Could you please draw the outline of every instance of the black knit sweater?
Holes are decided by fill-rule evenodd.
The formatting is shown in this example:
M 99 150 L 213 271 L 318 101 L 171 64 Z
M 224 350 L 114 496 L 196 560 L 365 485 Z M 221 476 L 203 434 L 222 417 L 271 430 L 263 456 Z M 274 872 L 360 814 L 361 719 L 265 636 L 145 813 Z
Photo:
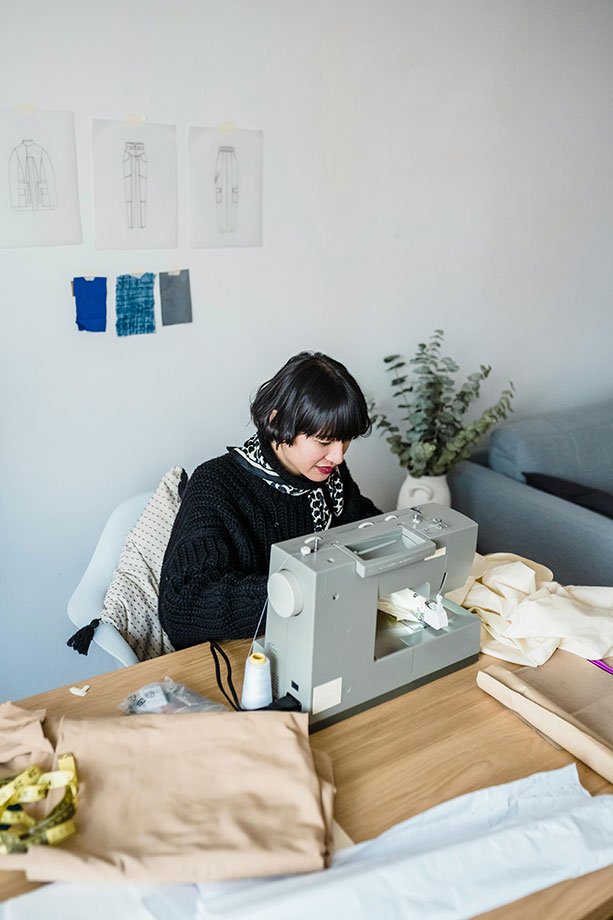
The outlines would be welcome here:
M 243 468 L 231 452 L 198 466 L 187 484 L 164 558 L 160 582 L 159 615 L 162 626 L 177 650 L 213 639 L 220 640 L 253 636 L 265 601 L 271 544 L 313 532 L 308 492 L 302 495 L 285 494 Z M 381 512 L 361 494 L 344 462 L 339 468 L 343 483 L 344 508 L 340 517 L 334 519 L 333 525 L 350 523 Z M 265 449 L 266 460 L 290 483 L 304 488 L 308 480 L 290 476 L 279 463 L 270 449 Z

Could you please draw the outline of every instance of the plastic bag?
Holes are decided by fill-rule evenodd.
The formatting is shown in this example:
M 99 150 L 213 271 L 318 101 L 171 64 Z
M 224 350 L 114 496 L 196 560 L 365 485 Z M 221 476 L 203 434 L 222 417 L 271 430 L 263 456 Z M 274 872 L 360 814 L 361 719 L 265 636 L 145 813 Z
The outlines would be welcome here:
M 221 711 L 227 711 L 227 707 L 215 702 L 166 676 L 162 682 L 153 682 L 145 685 L 126 697 L 117 707 L 127 714 L 150 713 L 159 713 L 168 714 L 194 712 Z

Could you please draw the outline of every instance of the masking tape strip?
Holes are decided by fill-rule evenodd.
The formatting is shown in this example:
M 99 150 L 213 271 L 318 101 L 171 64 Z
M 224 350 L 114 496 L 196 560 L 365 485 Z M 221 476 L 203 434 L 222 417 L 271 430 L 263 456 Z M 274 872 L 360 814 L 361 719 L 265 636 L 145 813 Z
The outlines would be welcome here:
M 52 845 L 58 843 L 75 832 L 76 828 L 72 819 L 76 813 L 78 782 L 73 754 L 63 754 L 58 757 L 58 769 L 44 773 L 34 764 L 19 774 L 0 779 L 0 827 L 7 828 L 0 830 L 0 855 L 18 852 L 23 853 L 32 845 Z M 66 788 L 61 800 L 46 817 L 37 821 L 21 808 L 21 803 L 38 801 L 45 797 L 50 789 Z

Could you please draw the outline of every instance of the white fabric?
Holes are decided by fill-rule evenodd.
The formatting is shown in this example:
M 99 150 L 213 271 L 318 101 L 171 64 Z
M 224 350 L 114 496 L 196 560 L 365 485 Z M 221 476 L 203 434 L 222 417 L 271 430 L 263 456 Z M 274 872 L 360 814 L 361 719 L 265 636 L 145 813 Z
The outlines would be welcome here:
M 114 626 L 126 640 L 140 661 L 157 657 L 175 650 L 160 623 L 158 613 L 159 583 L 163 559 L 180 502 L 178 488 L 183 470 L 179 467 L 174 467 L 165 474 L 132 530 L 128 534 L 110 585 L 105 596 L 103 609 L 99 619 Z
M 563 586 L 554 581 L 552 572 L 544 566 L 513 554 L 497 553 L 476 557 L 468 579 L 461 588 L 448 593 L 446 597 L 479 616 L 482 622 L 481 649 L 486 654 L 520 664 L 536 666 L 542 664 L 559 648 L 587 659 L 607 658 L 613 655 L 613 587 Z
M 144 891 L 133 885 L 101 886 L 59 883 L 45 886 L 27 894 L 5 902 L 3 912 L 0 905 L 0 920 L 124 920 L 152 920 L 152 914 L 143 906 L 142 898 Z
M 400 621 L 416 622 L 421 623 L 426 609 L 426 599 L 417 594 L 409 588 L 405 588 L 378 598 L 377 608 L 381 611 L 390 615 Z
M 54 883 L 0 904 L 0 920 L 195 920 L 199 896 L 197 887 L 193 885 L 176 885 L 146 886 L 102 884 Z
M 330 869 L 300 877 L 218 886 L 199 886 L 203 899 L 198 912 L 199 920 L 246 917 L 250 920 L 333 920 L 350 916 L 353 920 L 464 920 L 567 879 L 574 878 L 613 864 L 613 796 L 591 797 L 580 785 L 574 764 L 556 771 L 542 773 L 505 785 L 480 790 L 449 801 L 396 826 L 375 839 L 340 852 Z

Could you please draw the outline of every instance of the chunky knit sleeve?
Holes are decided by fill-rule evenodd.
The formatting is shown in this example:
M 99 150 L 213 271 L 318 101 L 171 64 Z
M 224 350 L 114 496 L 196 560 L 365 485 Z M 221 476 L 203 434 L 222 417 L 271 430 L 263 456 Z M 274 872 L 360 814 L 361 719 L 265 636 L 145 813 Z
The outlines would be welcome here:
M 257 546 L 250 534 L 251 527 L 247 518 L 241 519 L 240 509 L 226 488 L 221 488 L 215 479 L 199 476 L 188 483 L 169 543 L 162 568 L 160 583 L 159 613 L 161 624 L 177 650 L 206 641 L 250 637 L 254 634 L 266 597 L 267 563 L 258 557 Z

